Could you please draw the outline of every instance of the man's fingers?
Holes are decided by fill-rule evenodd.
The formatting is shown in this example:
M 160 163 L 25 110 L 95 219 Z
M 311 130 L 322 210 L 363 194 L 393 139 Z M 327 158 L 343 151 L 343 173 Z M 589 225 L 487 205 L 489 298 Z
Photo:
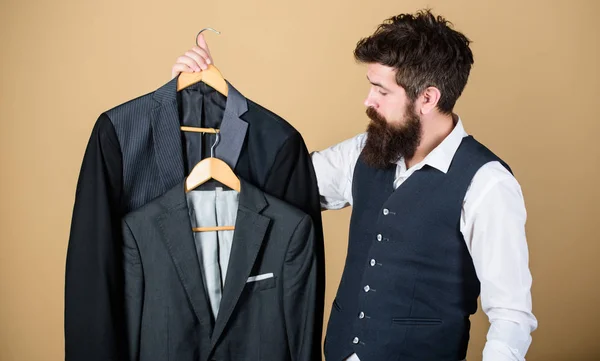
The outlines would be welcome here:
M 209 53 L 205 50 L 200 47 L 196 46 L 195 46 L 190 50 L 196 53 L 206 60 L 207 64 L 211 64 L 213 61 Z
M 177 58 L 176 63 L 184 64 L 188 66 L 195 71 L 199 71 L 202 70 L 202 66 L 206 67 L 207 66 L 205 61 L 201 58 L 197 59 L 187 56 L 187 52 L 186 55 L 181 56 Z
M 192 50 L 190 50 L 185 53 L 185 57 L 187 57 L 193 60 L 202 70 L 206 69 L 208 64 L 209 64 L 208 60 L 200 55 L 196 52 Z
M 204 38 L 203 34 L 199 34 L 197 38 L 197 42 L 198 46 L 207 52 L 210 58 L 210 50 Z
M 178 63 L 174 65 L 172 69 L 172 79 L 179 75 L 180 73 L 185 72 L 194 72 L 194 70 L 185 64 Z

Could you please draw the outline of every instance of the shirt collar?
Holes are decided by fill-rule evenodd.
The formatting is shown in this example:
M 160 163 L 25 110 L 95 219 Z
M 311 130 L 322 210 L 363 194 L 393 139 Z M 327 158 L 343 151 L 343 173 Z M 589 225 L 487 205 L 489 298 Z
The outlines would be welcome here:
M 460 116 L 452 132 L 417 165 L 415 165 L 415 168 L 419 169 L 426 165 L 428 165 L 437 169 L 444 173 L 447 173 L 453 158 L 464 137 L 468 136 L 463 126 Z M 398 165 L 404 168 L 406 167 L 404 158 L 402 158 L 398 161 Z

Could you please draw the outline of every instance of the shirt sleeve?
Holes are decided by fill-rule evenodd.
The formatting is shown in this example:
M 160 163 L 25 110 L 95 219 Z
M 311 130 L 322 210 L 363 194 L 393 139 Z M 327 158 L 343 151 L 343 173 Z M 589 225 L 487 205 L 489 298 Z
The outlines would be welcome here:
M 465 198 L 461 223 L 461 229 L 472 257 L 477 274 L 481 284 L 481 302 L 483 310 L 489 318 L 490 326 L 483 354 L 483 361 L 523 360 L 531 342 L 531 334 L 537 327 L 537 321 L 532 312 L 531 290 L 532 278 L 529 268 L 529 256 L 525 230 L 526 212 L 522 191 L 519 184 L 512 174 L 498 162 L 490 162 L 482 167 L 475 175 Z
M 122 251 L 121 220 L 120 204 L 122 184 L 122 163 L 121 152 L 116 134 L 111 120 L 103 113 L 95 124 L 84 155 L 77 184 L 66 260 L 65 283 L 65 360 L 70 361 L 120 360 L 124 358 L 124 346 L 123 281 L 121 257 Z
M 354 169 L 364 145 L 366 138 L 366 133 L 363 133 L 332 146 L 321 151 L 311 153 L 312 160 L 315 170 L 319 189 L 321 208 L 330 210 L 341 209 L 352 205 L 352 184 Z

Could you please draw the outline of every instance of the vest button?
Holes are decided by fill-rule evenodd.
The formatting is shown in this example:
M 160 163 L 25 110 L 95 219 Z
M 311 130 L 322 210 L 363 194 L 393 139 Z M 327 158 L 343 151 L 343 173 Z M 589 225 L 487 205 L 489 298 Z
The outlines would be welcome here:
M 377 235 L 377 240 L 380 241 L 382 241 L 382 235 L 380 234 Z
M 386 215 L 386 217 L 389 213 L 389 211 L 386 207 L 384 210 L 383 208 L 383 215 Z
M 359 338 L 357 337 L 355 337 L 352 342 L 354 343 L 352 344 L 358 344 L 359 342 Z
M 364 291 L 366 292 L 369 292 L 370 288 L 369 285 L 367 285 L 364 287 Z
M 365 316 L 364 312 L 360 312 L 359 317 L 361 319 L 363 319 Z
M 375 259 L 371 259 L 370 264 L 371 266 L 375 266 L 376 262 Z

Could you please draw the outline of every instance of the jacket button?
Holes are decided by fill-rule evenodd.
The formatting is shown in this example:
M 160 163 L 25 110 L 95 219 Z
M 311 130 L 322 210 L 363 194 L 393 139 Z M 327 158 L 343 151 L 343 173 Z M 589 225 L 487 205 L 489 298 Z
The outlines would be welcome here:
M 364 312 L 360 312 L 359 317 L 359 319 L 363 319 L 365 316 Z
M 357 337 L 355 337 L 352 342 L 354 343 L 352 344 L 358 344 L 359 342 L 359 338 Z
M 375 259 L 371 259 L 370 264 L 371 266 L 375 266 L 376 262 Z
M 382 241 L 382 235 L 380 234 L 377 235 L 377 240 L 380 241 Z
M 367 285 L 364 287 L 364 291 L 366 292 L 369 292 L 370 288 L 369 285 Z
M 386 217 L 389 213 L 389 211 L 386 207 L 384 210 L 383 208 L 383 215 L 386 215 Z

